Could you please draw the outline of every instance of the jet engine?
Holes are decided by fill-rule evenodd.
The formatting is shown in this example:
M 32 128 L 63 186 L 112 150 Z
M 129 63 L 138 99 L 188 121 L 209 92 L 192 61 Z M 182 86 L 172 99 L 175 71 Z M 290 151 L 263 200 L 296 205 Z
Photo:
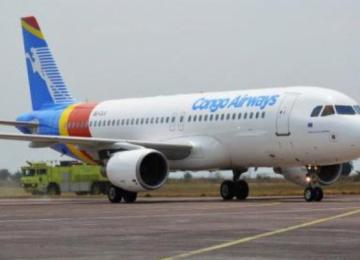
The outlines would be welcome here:
M 108 178 L 112 184 L 125 190 L 135 192 L 159 189 L 166 182 L 169 172 L 167 160 L 163 154 L 155 150 L 145 148 L 143 149 L 139 149 L 127 151 L 122 151 L 114 153 L 110 158 L 106 166 L 106 173 Z
M 316 174 L 319 184 L 324 185 L 330 185 L 334 183 L 339 179 L 341 175 L 347 175 L 349 170 L 348 163 L 343 164 L 329 165 L 325 166 L 321 166 L 317 169 Z M 307 186 L 308 184 L 307 175 L 308 177 L 308 170 L 306 166 L 300 167 L 278 168 L 274 169 L 275 172 L 283 175 L 285 179 L 301 186 Z

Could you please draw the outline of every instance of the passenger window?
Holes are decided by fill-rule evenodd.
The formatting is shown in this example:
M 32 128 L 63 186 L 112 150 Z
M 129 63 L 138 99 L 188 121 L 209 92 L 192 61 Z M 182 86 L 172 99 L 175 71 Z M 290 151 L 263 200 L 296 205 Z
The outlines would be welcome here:
M 216 122 L 219 118 L 219 114 L 216 114 L 215 117 Z
M 244 119 L 247 119 L 247 113 L 244 114 Z
M 136 125 L 140 124 L 139 123 L 139 118 L 137 118 L 135 122 Z
M 145 124 L 148 124 L 149 122 L 149 118 L 146 118 L 145 120 Z
M 256 119 L 258 119 L 260 114 L 259 112 L 256 112 L 256 116 L 255 114 Z
M 238 119 L 241 119 L 242 115 L 240 112 L 238 115 Z
M 213 115 L 212 113 L 209 117 L 209 121 L 212 121 L 213 119 Z
M 229 120 L 230 118 L 230 114 L 227 114 L 226 116 L 226 120 Z
M 235 112 L 232 116 L 232 120 L 235 120 L 236 119 L 236 115 Z
M 197 115 L 194 115 L 193 118 L 193 122 L 196 122 L 197 120 Z
M 169 123 L 170 118 L 168 117 L 166 117 L 166 123 Z
M 163 123 L 164 121 L 164 117 L 161 117 L 160 122 Z
M 320 112 L 321 112 L 322 106 L 318 106 L 314 108 L 311 114 L 311 117 L 315 117 L 319 116 Z
M 261 117 L 264 118 L 265 118 L 265 111 L 263 112 L 262 113 Z
M 221 115 L 220 119 L 223 120 L 224 120 L 225 116 L 226 115 L 222 114 Z
M 201 122 L 202 120 L 202 115 L 199 115 L 198 121 Z
M 252 111 L 249 116 L 250 119 L 252 119 L 254 114 Z
M 208 115 L 204 115 L 204 121 L 207 121 L 208 117 Z
M 321 117 L 322 115 L 322 117 L 331 115 L 335 114 L 334 107 L 332 105 L 328 105 L 324 107 L 323 111 Z
M 335 106 L 336 111 L 338 114 L 347 115 L 354 115 L 356 114 L 355 111 L 352 106 L 336 105 Z
M 188 120 L 188 122 L 191 122 L 191 115 L 189 115 Z
M 121 121 L 121 125 L 125 125 L 125 119 L 122 119 Z

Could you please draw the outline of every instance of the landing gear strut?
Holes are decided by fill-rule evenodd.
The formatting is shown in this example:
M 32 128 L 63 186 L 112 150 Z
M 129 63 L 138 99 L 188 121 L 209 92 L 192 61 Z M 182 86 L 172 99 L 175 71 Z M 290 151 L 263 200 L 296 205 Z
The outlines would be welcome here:
M 231 200 L 235 197 L 239 200 L 244 200 L 248 197 L 249 191 L 249 187 L 246 181 L 242 180 L 239 179 L 241 174 L 247 171 L 247 170 L 244 169 L 240 170 L 233 170 L 233 180 L 224 180 L 220 187 L 220 194 L 224 201 L 225 200 Z
M 113 185 L 111 185 L 108 189 L 108 198 L 111 203 L 120 203 L 123 198 L 126 203 L 132 203 L 136 201 L 137 197 L 137 193 L 135 192 L 133 192 L 127 191 Z
M 316 174 L 317 168 L 318 167 L 311 166 L 313 167 L 308 167 L 308 172 L 309 172 L 307 176 L 309 184 L 308 187 L 305 188 L 304 193 L 304 197 L 305 201 L 309 202 L 316 201 L 321 201 L 323 198 L 324 194 L 322 188 L 318 186 L 318 178 Z

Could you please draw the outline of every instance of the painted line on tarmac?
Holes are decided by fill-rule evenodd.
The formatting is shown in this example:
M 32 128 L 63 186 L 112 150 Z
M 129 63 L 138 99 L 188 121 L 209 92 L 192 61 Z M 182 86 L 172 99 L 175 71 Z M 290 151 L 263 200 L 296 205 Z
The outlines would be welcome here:
M 162 260 L 171 260 L 185 258 L 190 257 L 201 254 L 207 253 L 213 251 L 230 247 L 241 244 L 259 239 L 268 237 L 280 234 L 307 227 L 323 223 L 342 218 L 358 214 L 360 213 L 360 208 L 356 208 L 358 209 L 344 213 L 336 215 L 329 217 L 327 217 L 312 221 L 279 229 L 273 231 L 267 232 L 252 236 L 246 237 L 241 239 L 223 243 L 216 245 L 196 250 L 190 251 L 189 252 L 169 257 L 162 258 Z

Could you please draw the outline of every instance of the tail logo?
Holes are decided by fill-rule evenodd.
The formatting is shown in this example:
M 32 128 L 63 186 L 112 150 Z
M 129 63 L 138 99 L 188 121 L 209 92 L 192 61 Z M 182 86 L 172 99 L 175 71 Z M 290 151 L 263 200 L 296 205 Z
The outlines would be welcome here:
M 38 74 L 45 82 L 48 88 L 51 87 L 49 88 L 53 89 L 53 86 L 51 80 L 47 75 L 42 68 L 42 67 L 39 55 L 37 53 L 37 49 L 33 48 L 32 47 L 30 51 L 31 53 L 32 54 L 26 53 L 26 58 L 29 59 L 29 60 L 31 64 L 33 73 L 38 73 Z
M 45 83 L 49 91 L 51 96 L 55 103 L 59 103 L 66 102 L 73 100 L 69 92 L 66 87 L 54 61 L 53 60 L 52 56 L 48 47 L 40 47 L 36 48 L 32 47 L 29 52 L 26 53 L 26 57 L 30 62 L 33 74 L 37 73 L 40 77 Z

